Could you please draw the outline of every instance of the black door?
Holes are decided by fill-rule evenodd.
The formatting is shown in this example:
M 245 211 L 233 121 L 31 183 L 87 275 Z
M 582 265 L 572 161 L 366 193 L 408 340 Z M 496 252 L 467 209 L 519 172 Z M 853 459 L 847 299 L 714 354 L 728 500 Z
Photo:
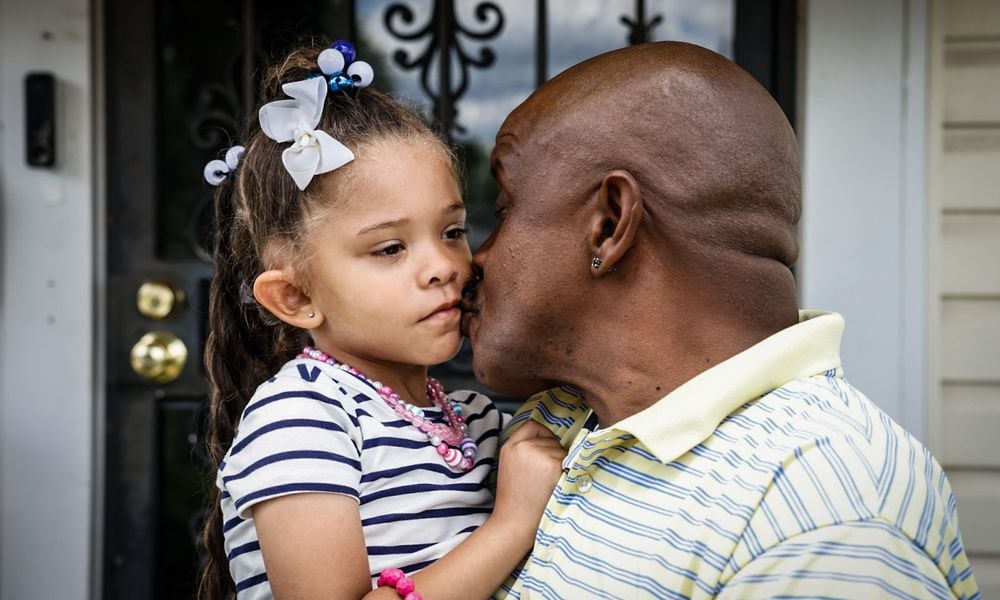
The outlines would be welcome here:
M 108 598 L 189 598 L 193 593 L 198 554 L 196 542 L 206 486 L 211 484 L 200 443 L 207 388 L 201 353 L 207 334 L 207 291 L 210 275 L 211 191 L 201 178 L 202 166 L 235 141 L 236 123 L 252 110 L 256 75 L 262 64 L 311 34 L 357 41 L 361 56 L 376 66 L 376 85 L 420 106 L 460 148 L 464 159 L 474 243 L 485 238 L 491 225 L 494 190 L 485 159 L 494 133 L 507 112 L 549 76 L 595 53 L 649 39 L 690 39 L 734 56 L 773 92 L 790 115 L 794 104 L 795 2 L 788 0 L 638 0 L 631 2 L 516 0 L 479 1 L 313 0 L 225 0 L 220 2 L 105 0 L 104 5 L 107 147 L 107 265 L 108 305 L 104 523 L 102 567 L 103 595 Z M 474 386 L 467 352 L 435 371 L 449 387 Z

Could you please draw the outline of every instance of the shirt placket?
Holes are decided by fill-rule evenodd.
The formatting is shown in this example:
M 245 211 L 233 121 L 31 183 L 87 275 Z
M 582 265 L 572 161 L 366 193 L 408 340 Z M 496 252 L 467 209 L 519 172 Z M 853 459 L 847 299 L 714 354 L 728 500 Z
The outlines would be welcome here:
M 595 486 L 595 463 L 598 458 L 616 445 L 624 434 L 620 432 L 607 430 L 595 432 L 583 429 L 576 436 L 570 446 L 566 457 L 563 462 L 564 475 L 560 479 L 557 485 L 557 493 L 561 496 L 592 494 Z M 559 517 L 558 521 L 550 520 L 543 524 L 543 531 L 554 538 L 544 548 L 536 548 L 535 557 L 548 563 L 557 545 L 555 541 L 560 537 L 572 537 L 572 528 L 568 523 L 585 521 L 587 517 L 575 503 L 564 503 L 556 504 L 550 503 L 550 507 Z

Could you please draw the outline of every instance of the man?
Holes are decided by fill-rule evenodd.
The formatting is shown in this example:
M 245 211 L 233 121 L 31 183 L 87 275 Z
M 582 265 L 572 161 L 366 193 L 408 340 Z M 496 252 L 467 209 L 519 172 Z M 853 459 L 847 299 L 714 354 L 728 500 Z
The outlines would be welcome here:
M 772 98 L 747 74 L 718 54 L 685 43 L 656 43 L 611 52 L 573 67 L 539 89 L 511 114 L 499 131 L 491 162 L 500 187 L 497 228 L 474 258 L 481 277 L 468 299 L 465 325 L 473 344 L 475 373 L 484 384 L 509 394 L 528 395 L 555 387 L 531 400 L 519 415 L 550 425 L 569 449 L 564 473 L 545 511 L 531 556 L 496 595 L 500 597 L 563 598 L 978 597 L 978 592 L 962 545 L 950 486 L 931 454 L 842 378 L 838 351 L 844 321 L 834 313 L 798 312 L 791 266 L 797 258 L 796 225 L 800 211 L 799 171 L 794 133 Z

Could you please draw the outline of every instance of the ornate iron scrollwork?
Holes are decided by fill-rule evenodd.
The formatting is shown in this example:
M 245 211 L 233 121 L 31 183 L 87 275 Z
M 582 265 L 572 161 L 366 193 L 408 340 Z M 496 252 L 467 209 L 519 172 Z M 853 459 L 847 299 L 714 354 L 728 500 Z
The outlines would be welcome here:
M 242 73 L 247 70 L 238 68 L 247 58 L 241 53 L 228 58 L 226 70 L 228 76 L 226 84 L 207 83 L 198 93 L 189 127 L 188 138 L 194 148 L 205 152 L 208 157 L 216 157 L 220 150 L 233 144 L 240 129 L 237 122 L 237 115 L 246 112 L 246 106 L 254 99 L 246 97 L 246 84 L 238 80 L 237 72 Z M 189 231 L 188 238 L 191 251 L 202 261 L 211 264 L 212 238 L 214 234 L 212 194 L 204 191 L 196 196 L 190 211 L 188 225 Z
M 487 41 L 497 36 L 504 26 L 504 16 L 499 6 L 493 2 L 481 2 L 475 7 L 474 15 L 482 30 L 476 31 L 459 23 L 455 13 L 453 0 L 435 0 L 431 17 L 424 26 L 405 32 L 399 25 L 412 26 L 415 19 L 414 10 L 402 3 L 395 3 L 386 8 L 384 15 L 384 24 L 387 31 L 401 41 L 415 41 L 429 36 L 430 40 L 422 53 L 412 57 L 403 49 L 396 50 L 393 55 L 394 62 L 406 71 L 420 67 L 421 86 L 434 105 L 435 114 L 443 132 L 451 138 L 452 132 L 465 133 L 465 128 L 456 121 L 458 112 L 456 104 L 468 89 L 470 67 L 487 68 L 495 62 L 496 54 L 491 48 L 481 47 L 477 57 L 463 48 L 460 35 L 478 41 Z M 453 59 L 457 60 L 460 70 L 458 80 L 453 87 L 451 68 Z M 437 86 L 431 83 L 431 66 L 437 58 Z
M 647 21 L 646 18 L 646 4 L 645 0 L 636 0 L 635 17 L 630 19 L 627 15 L 620 16 L 620 22 L 630 29 L 627 38 L 630 45 L 640 44 L 650 41 L 652 29 L 663 21 L 662 15 L 656 15 Z
M 255 71 L 258 65 L 266 63 L 266 54 L 259 45 L 262 29 L 268 25 L 266 19 L 258 19 L 255 15 L 253 0 L 243 0 L 240 19 L 232 18 L 225 21 L 224 26 L 235 30 L 242 41 L 241 45 L 233 47 L 231 53 L 222 61 L 224 82 L 208 82 L 199 90 L 190 114 L 188 138 L 193 148 L 205 152 L 206 158 L 217 157 L 219 152 L 237 142 L 237 136 L 241 133 L 240 116 L 251 113 L 255 102 Z M 189 228 L 190 247 L 195 256 L 207 263 L 213 262 L 211 258 L 214 232 L 212 194 L 202 192 L 194 201 L 190 211 Z

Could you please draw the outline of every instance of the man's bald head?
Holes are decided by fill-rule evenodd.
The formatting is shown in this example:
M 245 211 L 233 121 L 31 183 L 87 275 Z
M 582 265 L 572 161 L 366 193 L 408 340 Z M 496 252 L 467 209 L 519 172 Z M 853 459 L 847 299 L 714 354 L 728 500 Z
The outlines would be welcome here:
M 794 230 L 800 214 L 799 171 L 796 140 L 785 116 L 770 95 L 751 76 L 724 57 L 700 47 L 680 42 L 661 42 L 630 47 L 598 56 L 571 68 L 544 85 L 510 115 L 498 134 L 498 144 L 509 135 L 544 159 L 544 168 L 518 176 L 557 177 L 567 184 L 591 185 L 610 169 L 626 169 L 638 180 L 655 233 L 685 237 L 709 250 L 734 251 L 776 260 L 789 267 L 798 257 Z
M 606 53 L 571 68 L 538 89 L 502 124 L 490 161 L 498 182 L 498 227 L 473 258 L 481 278 L 467 306 L 465 325 L 473 345 L 475 375 L 488 386 L 513 395 L 527 395 L 553 384 L 568 383 L 584 391 L 603 424 L 632 413 L 700 372 L 796 322 L 798 312 L 791 266 L 797 258 L 795 227 L 800 213 L 797 149 L 791 128 L 775 101 L 749 75 L 722 56 L 689 44 L 661 42 Z

